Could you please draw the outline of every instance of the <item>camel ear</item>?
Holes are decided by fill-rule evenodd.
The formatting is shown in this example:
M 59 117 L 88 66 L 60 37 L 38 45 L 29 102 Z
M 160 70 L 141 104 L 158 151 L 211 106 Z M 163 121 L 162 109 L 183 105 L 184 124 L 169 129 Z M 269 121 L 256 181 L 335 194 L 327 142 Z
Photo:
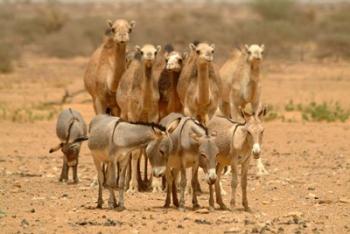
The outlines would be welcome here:
M 158 53 L 161 51 L 161 46 L 159 45 L 158 44 L 156 48 Z
M 190 50 L 195 51 L 196 50 L 196 46 L 192 43 L 190 43 L 189 46 Z
M 249 50 L 249 47 L 246 43 L 244 46 L 246 52 L 250 51 Z
M 112 28 L 113 24 L 113 23 L 109 18 L 107 21 L 107 27 Z
M 182 55 L 182 59 L 186 60 L 185 59 L 187 58 L 188 54 L 188 52 L 183 52 Z
M 168 133 L 171 133 L 176 129 L 179 124 L 181 120 L 181 118 L 178 118 L 176 119 L 170 123 L 166 130 Z
M 213 49 L 215 49 L 215 44 L 211 44 L 210 47 Z
M 141 52 L 141 47 L 138 45 L 136 45 L 135 48 L 136 52 Z
M 263 45 L 262 43 L 260 47 L 263 52 L 265 48 L 265 47 L 264 43 Z
M 200 136 L 193 132 L 193 133 L 190 134 L 190 136 L 194 141 L 198 143 L 199 141 Z
M 136 26 L 136 22 L 133 20 L 131 20 L 130 23 L 129 23 L 131 28 L 134 28 Z

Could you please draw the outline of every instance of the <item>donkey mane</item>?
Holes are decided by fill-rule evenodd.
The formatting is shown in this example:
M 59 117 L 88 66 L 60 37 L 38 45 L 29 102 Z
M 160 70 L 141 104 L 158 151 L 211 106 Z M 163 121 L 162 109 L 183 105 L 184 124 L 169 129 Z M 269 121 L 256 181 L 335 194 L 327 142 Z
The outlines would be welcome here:
M 166 131 L 166 127 L 165 127 L 162 125 L 152 122 L 149 123 L 149 122 L 138 121 L 134 122 L 125 121 L 123 122 L 127 122 L 131 124 L 141 125 L 145 126 L 149 126 L 153 128 L 156 128 L 162 131 Z

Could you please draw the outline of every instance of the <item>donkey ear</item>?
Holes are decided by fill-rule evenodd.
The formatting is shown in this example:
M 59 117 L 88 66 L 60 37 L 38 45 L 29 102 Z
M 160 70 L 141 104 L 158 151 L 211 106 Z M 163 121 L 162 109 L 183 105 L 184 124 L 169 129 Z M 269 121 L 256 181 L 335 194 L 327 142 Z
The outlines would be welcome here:
M 157 136 L 161 136 L 165 135 L 165 132 L 161 131 L 159 128 L 152 126 L 152 129 Z
M 195 51 L 196 50 L 196 46 L 192 43 L 190 43 L 189 46 L 190 50 Z
M 168 126 L 166 131 L 169 133 L 171 133 L 176 129 L 179 124 L 181 120 L 181 118 L 178 118 L 176 119 L 169 124 L 169 126 Z
M 130 23 L 129 23 L 131 28 L 134 28 L 136 26 L 136 22 L 133 20 L 131 20 Z
M 245 120 L 247 120 L 253 115 L 246 112 L 245 111 L 245 110 L 240 107 L 239 108 L 240 113 L 241 117 Z
M 264 117 L 266 115 L 267 111 L 267 109 L 265 105 L 259 112 L 258 115 L 258 117 Z

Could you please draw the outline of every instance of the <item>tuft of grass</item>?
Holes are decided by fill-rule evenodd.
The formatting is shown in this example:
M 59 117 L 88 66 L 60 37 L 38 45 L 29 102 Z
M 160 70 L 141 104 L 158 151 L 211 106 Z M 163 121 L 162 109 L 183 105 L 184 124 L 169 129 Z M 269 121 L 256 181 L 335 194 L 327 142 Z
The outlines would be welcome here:
M 18 48 L 13 43 L 5 42 L 0 40 L 0 73 L 9 73 L 13 71 L 14 67 L 14 61 L 18 59 L 20 55 Z
M 277 111 L 273 106 L 269 105 L 267 107 L 267 113 L 265 117 L 264 116 L 264 121 L 272 121 L 280 118 L 280 117 Z

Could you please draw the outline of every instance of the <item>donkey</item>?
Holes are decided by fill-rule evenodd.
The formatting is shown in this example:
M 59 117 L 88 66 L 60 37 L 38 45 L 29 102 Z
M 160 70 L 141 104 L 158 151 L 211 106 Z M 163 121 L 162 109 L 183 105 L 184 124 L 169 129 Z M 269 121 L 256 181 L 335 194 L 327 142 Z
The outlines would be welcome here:
M 221 117 L 217 116 L 210 120 L 208 126 L 209 132 L 214 131 L 218 134 L 215 141 L 219 149 L 217 160 L 217 166 L 216 171 L 218 178 L 215 184 L 216 201 L 219 205 L 221 209 L 227 209 L 222 199 L 220 185 L 221 174 L 225 166 L 231 166 L 232 174 L 231 188 L 232 190 L 230 206 L 231 204 L 231 211 L 235 206 L 235 196 L 237 184 L 238 166 L 241 163 L 241 177 L 242 199 L 242 203 L 245 211 L 251 211 L 248 205 L 247 192 L 247 177 L 251 155 L 253 155 L 255 159 L 259 159 L 260 157 L 264 129 L 261 122 L 260 117 L 266 114 L 266 110 L 264 107 L 257 115 L 253 114 L 253 115 L 248 114 L 241 110 L 241 115 L 245 122 L 246 123 L 238 123 L 226 117 Z M 214 208 L 213 187 L 211 184 L 210 189 L 210 198 L 209 200 L 210 206 Z
M 102 196 L 102 186 L 108 189 L 110 193 L 108 204 L 110 208 L 118 208 L 120 211 L 125 209 L 124 205 L 125 173 L 130 159 L 129 154 L 134 150 L 145 147 L 150 142 L 154 140 L 161 140 L 167 135 L 167 131 L 171 131 L 174 125 L 170 125 L 168 129 L 160 125 L 152 123 L 134 123 L 125 121 L 119 118 L 105 115 L 98 115 L 90 122 L 90 135 L 88 143 L 98 174 L 98 178 L 99 186 L 98 193 L 97 208 L 102 208 L 103 201 Z M 115 172 L 117 162 L 119 165 L 119 177 L 118 181 L 119 197 L 119 202 L 118 205 L 114 194 L 114 190 L 117 186 Z
M 64 110 L 59 114 L 56 125 L 56 136 L 60 139 L 60 143 L 56 146 L 50 149 L 48 153 L 52 153 L 60 149 L 63 153 L 63 164 L 61 174 L 59 180 L 60 182 L 64 181 L 68 181 L 68 176 L 69 168 L 72 167 L 73 169 L 73 182 L 78 184 L 77 166 L 78 168 L 78 160 L 82 141 L 86 140 L 87 128 L 86 124 L 81 114 L 77 111 L 73 110 L 70 108 Z
M 181 210 L 185 210 L 185 192 L 187 181 L 186 168 L 192 168 L 192 178 L 191 182 L 193 190 L 194 191 L 197 185 L 198 177 L 198 167 L 200 166 L 204 169 L 206 180 L 208 184 L 214 184 L 217 178 L 215 169 L 216 165 L 216 156 L 219 151 L 214 141 L 216 133 L 208 134 L 208 129 L 196 120 L 192 118 L 180 115 L 181 120 L 176 129 L 166 138 L 158 142 L 151 142 L 146 149 L 146 152 L 150 159 L 154 176 L 166 176 L 167 184 L 167 193 L 164 206 L 166 208 L 170 207 L 171 194 L 173 198 L 173 204 Z M 179 119 L 179 114 L 172 113 L 164 118 L 160 123 L 169 126 L 166 122 L 170 122 L 174 119 Z M 180 202 L 178 202 L 175 182 L 179 172 L 181 173 L 180 190 Z M 192 196 L 192 201 L 193 209 L 199 208 L 197 197 L 197 193 L 193 191 Z

